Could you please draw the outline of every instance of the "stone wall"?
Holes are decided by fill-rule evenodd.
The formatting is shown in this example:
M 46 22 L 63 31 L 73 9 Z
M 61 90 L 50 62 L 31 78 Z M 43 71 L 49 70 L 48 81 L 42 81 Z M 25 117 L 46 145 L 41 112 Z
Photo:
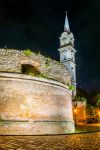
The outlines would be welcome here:
M 8 73 L 0 73 L 0 119 L 1 117 L 0 126 L 0 134 L 30 134 L 28 135 L 37 134 L 63 134 L 74 131 L 72 108 L 71 93 L 67 88 L 69 88 L 67 86 L 61 83 L 55 81 L 33 77 L 27 75 Z
M 10 49 L 12 50 L 4 49 L 0 49 L 0 72 L 16 72 L 20 73 L 21 69 L 20 71 L 20 58 L 21 54 L 20 51 L 14 50 Z
M 29 56 L 25 55 L 23 51 L 10 49 L 0 49 L 0 72 L 9 72 L 18 73 L 22 73 L 22 66 L 23 64 L 27 64 L 31 65 L 35 68 L 44 76 L 50 79 L 52 79 L 60 82 L 66 84 L 66 85 L 70 83 L 70 75 L 68 71 L 67 69 L 66 71 L 66 67 L 65 67 L 60 63 L 49 58 L 47 58 L 42 55 L 34 53 L 33 54 Z
M 84 101 L 76 101 L 74 102 L 73 103 L 74 117 L 74 119 L 77 123 L 82 122 L 86 120 L 86 102 Z

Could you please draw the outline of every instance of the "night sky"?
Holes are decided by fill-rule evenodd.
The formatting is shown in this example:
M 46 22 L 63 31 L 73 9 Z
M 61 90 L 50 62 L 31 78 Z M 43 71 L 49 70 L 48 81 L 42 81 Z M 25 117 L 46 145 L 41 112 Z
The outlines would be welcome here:
M 44 55 L 52 57 L 54 59 L 59 60 L 59 54 L 57 50 L 59 47 L 59 39 L 60 35 L 63 31 L 64 22 L 65 18 L 65 14 L 64 11 L 66 10 L 68 11 L 68 15 L 70 27 L 74 35 L 75 39 L 75 47 L 77 51 L 76 57 L 77 71 L 77 85 L 82 88 L 88 91 L 100 90 L 100 0 L 79 0 L 81 1 L 75 0 L 26 0 L 28 1 L 22 0 L 0 0 L 0 47 L 3 48 L 6 46 L 8 48 L 20 49 L 24 49 L 29 48 L 34 51 L 41 51 Z

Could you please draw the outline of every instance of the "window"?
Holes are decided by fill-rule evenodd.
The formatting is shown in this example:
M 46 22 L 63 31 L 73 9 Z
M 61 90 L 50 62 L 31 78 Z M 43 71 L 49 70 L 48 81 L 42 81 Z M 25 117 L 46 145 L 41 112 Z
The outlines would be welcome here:
M 25 74 L 29 74 L 30 75 L 31 74 L 35 76 L 38 74 L 40 74 L 40 72 L 36 69 L 37 68 L 29 64 L 22 64 L 21 69 L 22 73 Z
M 66 55 L 64 55 L 64 60 L 66 60 Z
M 71 67 L 71 76 L 74 81 L 74 69 L 75 68 Z

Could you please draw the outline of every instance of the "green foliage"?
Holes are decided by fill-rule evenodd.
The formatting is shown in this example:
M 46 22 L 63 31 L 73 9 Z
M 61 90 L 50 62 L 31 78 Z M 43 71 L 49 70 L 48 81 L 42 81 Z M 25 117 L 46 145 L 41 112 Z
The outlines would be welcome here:
M 37 76 L 41 78 L 45 78 L 47 77 L 43 74 L 38 74 Z
M 37 54 L 40 55 L 41 55 L 41 51 L 38 51 Z
M 75 99 L 77 101 L 87 102 L 87 99 L 84 97 L 76 96 Z
M 29 72 L 28 71 L 28 75 L 37 77 L 49 79 L 47 76 L 42 73 Z
M 50 66 L 50 58 L 46 58 L 45 64 L 46 68 L 49 68 Z
M 94 95 L 94 98 L 97 102 L 100 98 L 100 93 L 98 93 Z
M 43 55 L 40 53 L 42 52 L 38 50 L 34 50 L 34 53 L 37 55 Z
M 68 88 L 70 91 L 74 91 L 75 89 L 74 85 L 68 84 Z
M 92 99 L 93 103 L 93 105 L 98 106 L 100 106 L 100 92 L 97 92 L 93 95 Z
M 26 49 L 22 52 L 27 56 L 31 56 L 33 53 L 30 49 Z
M 46 55 L 46 57 L 49 61 L 52 60 L 50 56 L 48 55 Z
M 100 103 L 100 99 L 96 101 L 98 102 L 99 103 Z
M 96 105 L 100 107 L 100 100 L 99 98 L 96 102 Z
M 4 121 L 3 120 L 1 116 L 0 117 L 0 122 Z
M 56 62 L 58 65 L 62 63 L 58 61 L 57 61 Z
M 36 76 L 36 74 L 32 72 L 28 72 L 27 74 L 31 76 Z

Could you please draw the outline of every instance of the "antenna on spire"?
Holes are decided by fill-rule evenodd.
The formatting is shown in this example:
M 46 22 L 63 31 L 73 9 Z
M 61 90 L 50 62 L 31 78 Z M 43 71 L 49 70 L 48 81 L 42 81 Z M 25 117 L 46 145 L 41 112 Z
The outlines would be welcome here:
M 65 19 L 64 30 L 66 32 L 70 32 L 69 23 L 67 13 L 69 12 L 65 11 L 66 15 Z

